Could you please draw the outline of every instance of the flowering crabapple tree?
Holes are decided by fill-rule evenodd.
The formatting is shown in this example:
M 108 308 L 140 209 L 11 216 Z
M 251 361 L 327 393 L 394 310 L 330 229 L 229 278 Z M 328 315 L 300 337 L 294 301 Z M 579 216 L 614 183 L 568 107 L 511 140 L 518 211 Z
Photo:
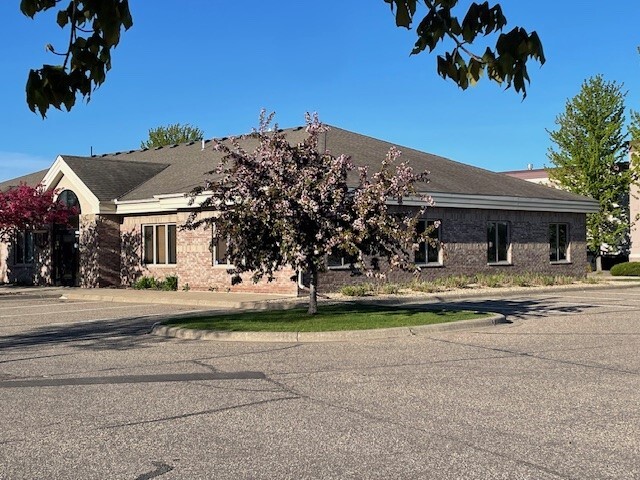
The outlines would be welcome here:
M 77 210 L 73 207 L 69 208 L 62 203 L 54 200 L 56 192 L 52 190 L 46 190 L 44 185 L 30 186 L 23 183 L 5 192 L 0 192 L 0 240 L 8 240 L 18 231 L 38 229 L 50 224 L 67 224 L 71 216 L 77 214 Z
M 371 258 L 386 260 L 390 268 L 414 269 L 413 252 L 421 241 L 427 241 L 428 232 L 416 234 L 416 224 L 429 202 L 429 198 L 417 193 L 416 182 L 427 182 L 426 173 L 415 173 L 407 163 L 399 162 L 400 151 L 393 147 L 381 161 L 379 171 L 371 174 L 365 166 L 357 168 L 347 155 L 335 156 L 328 151 L 318 151 L 318 136 L 329 129 L 314 115 L 306 115 L 306 136 L 302 142 L 292 145 L 284 133 L 273 124 L 273 114 L 267 115 L 262 111 L 259 126 L 249 135 L 233 138 L 224 143 L 217 141 L 214 148 L 223 153 L 223 158 L 205 185 L 192 191 L 192 202 L 196 195 L 207 194 L 187 223 L 187 229 L 211 225 L 217 237 L 227 239 L 227 258 L 233 266 L 229 271 L 233 283 L 242 282 L 241 274 L 251 272 L 253 281 L 258 282 L 262 278 L 273 280 L 275 271 L 287 266 L 306 273 L 309 278 L 309 314 L 317 314 L 318 273 L 325 269 L 326 257 L 337 250 L 357 259 L 356 266 L 371 275 L 377 263 Z M 421 200 L 421 206 L 411 210 L 396 208 L 408 197 Z M 204 218 L 198 212 L 215 211 L 212 217 Z M 258 145 L 252 150 L 244 149 L 248 145 Z

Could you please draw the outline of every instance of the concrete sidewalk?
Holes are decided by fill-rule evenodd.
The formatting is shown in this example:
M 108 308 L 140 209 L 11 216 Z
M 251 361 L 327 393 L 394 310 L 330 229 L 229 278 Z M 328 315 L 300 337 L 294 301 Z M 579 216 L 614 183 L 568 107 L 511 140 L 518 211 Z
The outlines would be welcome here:
M 21 287 L 0 285 L 0 297 L 4 295 L 24 295 L 33 298 L 58 298 L 70 300 L 182 305 L 220 309 L 241 309 L 252 310 L 275 309 L 287 309 L 307 305 L 308 297 L 287 295 L 248 293 L 231 293 L 200 291 L 169 291 L 104 288 L 89 289 L 74 287 Z M 346 297 L 338 295 L 320 296 L 319 301 L 350 301 L 389 304 L 432 303 L 447 300 L 458 300 L 485 296 L 505 297 L 530 293 L 556 293 L 560 291 L 583 291 L 591 289 L 612 289 L 629 288 L 638 285 L 638 278 L 633 278 L 637 281 L 614 281 L 596 284 L 578 284 L 544 287 L 466 288 L 444 292 L 422 293 L 403 295 L 384 295 L 361 297 Z M 617 279 L 624 280 L 623 276 Z
M 303 301 L 296 296 L 269 294 L 243 293 L 228 293 L 201 291 L 168 291 L 100 288 L 90 289 L 71 287 L 24 287 L 0 286 L 0 296 L 7 295 L 24 295 L 32 297 L 51 298 L 58 298 L 70 300 L 159 304 L 184 305 L 229 309 L 263 309 L 272 308 L 283 309 L 295 307 Z

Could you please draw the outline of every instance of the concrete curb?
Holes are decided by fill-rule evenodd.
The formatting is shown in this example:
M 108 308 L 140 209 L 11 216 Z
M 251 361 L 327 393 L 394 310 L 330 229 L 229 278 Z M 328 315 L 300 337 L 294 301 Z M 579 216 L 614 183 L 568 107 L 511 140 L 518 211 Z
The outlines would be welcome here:
M 208 340 L 226 342 L 258 342 L 281 343 L 304 343 L 337 342 L 407 337 L 447 331 L 494 326 L 498 324 L 511 323 L 501 314 L 493 314 L 484 318 L 437 324 L 364 330 L 313 332 L 238 332 L 199 330 L 168 326 L 159 324 L 155 324 L 150 332 L 152 335 L 191 340 Z
M 70 291 L 63 291 L 61 299 L 98 301 L 128 303 L 144 303 L 180 305 L 217 308 L 233 310 L 239 309 L 248 310 L 292 309 L 307 306 L 307 297 L 288 297 L 276 299 L 248 301 L 218 300 L 211 300 L 188 298 L 178 295 L 172 295 L 173 292 L 156 292 L 154 296 L 139 297 L 124 295 L 117 289 L 109 289 L 103 293 L 96 293 L 97 288 L 86 292 Z M 381 295 L 366 297 L 329 296 L 325 298 L 319 298 L 319 302 L 333 303 L 338 302 L 378 302 L 388 304 L 402 304 L 420 302 L 438 302 L 448 300 L 458 300 L 485 297 L 493 295 L 504 297 L 521 295 L 528 292 L 537 293 L 554 293 L 560 291 L 586 291 L 592 289 L 619 289 L 630 288 L 640 285 L 639 281 L 630 281 L 617 284 L 594 284 L 564 285 L 549 287 L 524 287 L 471 289 L 467 291 L 462 289 L 446 292 L 438 292 L 415 295 Z
M 153 297 L 142 298 L 128 297 L 116 294 L 102 294 L 70 292 L 65 294 L 60 298 L 68 300 L 82 300 L 112 302 L 129 303 L 164 304 L 231 309 L 262 310 L 273 309 L 282 310 L 296 308 L 307 304 L 296 297 L 289 299 L 246 301 L 209 300 L 182 298 L 170 295 L 173 292 L 165 292 L 166 295 L 159 294 Z

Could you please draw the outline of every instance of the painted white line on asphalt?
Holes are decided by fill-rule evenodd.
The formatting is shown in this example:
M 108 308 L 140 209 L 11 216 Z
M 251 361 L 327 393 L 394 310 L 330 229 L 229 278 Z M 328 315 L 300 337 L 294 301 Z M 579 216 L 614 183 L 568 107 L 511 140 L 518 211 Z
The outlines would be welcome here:
M 63 305 L 68 306 L 70 302 L 62 301 L 61 302 L 48 304 L 39 304 L 34 306 L 40 307 L 57 306 Z M 35 305 L 18 305 L 20 306 L 4 307 L 0 307 L 0 310 L 16 309 L 23 308 L 29 308 Z M 84 305 L 88 304 L 105 303 L 98 301 L 81 301 L 79 302 L 73 302 L 73 305 Z
M 125 305 L 121 306 L 109 307 L 90 309 L 81 309 L 69 310 L 53 312 L 53 313 L 58 314 L 71 313 L 86 312 L 107 310 L 116 309 L 131 309 L 133 305 Z M 26 316 L 41 316 L 43 315 L 42 311 L 37 313 L 20 314 L 12 315 L 0 315 L 0 319 L 5 318 L 10 318 Z M 142 305 L 138 304 L 135 306 L 140 307 L 142 306 L 147 307 L 150 305 Z M 159 305 L 152 305 L 155 306 L 161 306 Z

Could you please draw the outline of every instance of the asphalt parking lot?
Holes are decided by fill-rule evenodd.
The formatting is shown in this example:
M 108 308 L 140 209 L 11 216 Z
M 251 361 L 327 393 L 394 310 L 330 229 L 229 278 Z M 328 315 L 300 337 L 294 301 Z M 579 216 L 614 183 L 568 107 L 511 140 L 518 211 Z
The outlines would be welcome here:
M 640 287 L 620 289 L 521 294 L 502 298 L 480 298 L 450 302 L 463 307 L 504 313 L 512 324 L 397 339 L 315 344 L 225 343 L 169 339 L 147 335 L 150 326 L 165 314 L 195 310 L 190 307 L 66 301 L 36 296 L 0 295 L 0 479 L 62 478 L 170 479 L 225 478 L 502 478 L 560 479 L 640 478 Z

